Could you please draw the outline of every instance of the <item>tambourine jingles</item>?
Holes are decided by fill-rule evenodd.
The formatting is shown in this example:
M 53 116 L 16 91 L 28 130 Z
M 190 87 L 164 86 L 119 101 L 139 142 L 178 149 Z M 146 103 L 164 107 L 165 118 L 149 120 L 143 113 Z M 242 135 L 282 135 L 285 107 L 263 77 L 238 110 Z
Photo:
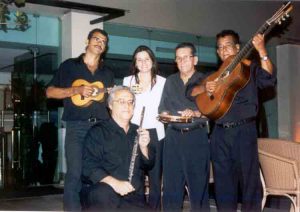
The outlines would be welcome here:
M 192 117 L 182 116 L 178 116 L 165 114 L 161 114 L 156 118 L 160 121 L 164 123 L 190 123 L 194 120 L 193 119 Z

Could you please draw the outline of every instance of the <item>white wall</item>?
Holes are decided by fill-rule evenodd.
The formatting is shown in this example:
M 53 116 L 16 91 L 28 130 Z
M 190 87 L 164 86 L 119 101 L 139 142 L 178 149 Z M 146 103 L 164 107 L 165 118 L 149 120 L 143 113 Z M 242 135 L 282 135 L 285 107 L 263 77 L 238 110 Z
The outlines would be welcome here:
M 83 3 L 108 7 L 123 9 L 128 11 L 125 16 L 112 20 L 112 22 L 120 23 L 139 26 L 150 27 L 185 32 L 202 36 L 214 36 L 221 30 L 231 28 L 239 32 L 243 41 L 248 40 L 257 31 L 259 27 L 277 11 L 283 3 L 283 1 L 230 1 L 208 0 L 100 0 L 87 0 Z M 286 31 L 284 35 L 295 39 L 299 39 L 300 21 L 295 18 L 289 31 Z M 291 15 L 294 16 L 300 12 L 300 4 L 294 1 L 294 10 Z M 71 0 L 74 2 L 82 3 L 82 0 Z
M 70 12 L 66 14 L 61 18 L 62 22 L 62 61 L 66 60 L 66 59 L 74 57 L 78 57 L 81 53 L 85 52 L 85 48 L 86 44 L 87 36 L 90 31 L 95 28 L 99 28 L 103 29 L 103 23 L 99 23 L 94 25 L 90 25 L 90 21 L 100 17 L 98 16 L 100 15 L 94 15 L 76 12 Z
M 279 137 L 283 138 L 290 139 L 300 142 L 300 83 L 300 45 L 282 45 L 277 47 L 277 67 L 278 71 L 277 75 L 278 81 L 277 85 L 278 99 L 278 127 Z

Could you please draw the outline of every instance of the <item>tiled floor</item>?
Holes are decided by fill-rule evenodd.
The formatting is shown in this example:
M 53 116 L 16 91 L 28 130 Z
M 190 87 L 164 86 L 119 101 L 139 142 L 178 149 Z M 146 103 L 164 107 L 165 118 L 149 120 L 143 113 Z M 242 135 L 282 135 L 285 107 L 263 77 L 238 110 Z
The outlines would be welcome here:
M 57 194 L 53 195 L 39 196 L 34 197 L 16 198 L 4 199 L 0 200 L 0 210 L 3 211 L 61 211 L 63 210 L 62 199 L 62 194 Z M 290 211 L 286 209 L 285 210 L 265 208 L 263 212 L 279 212 Z M 215 212 L 217 211 L 214 200 L 210 200 L 210 206 L 211 212 Z M 189 203 L 187 199 L 184 203 L 184 207 L 183 212 L 188 212 L 189 210 Z
M 20 198 L 8 199 L 0 200 L 0 210 L 9 211 L 63 211 L 62 198 L 62 194 L 58 194 L 54 195 L 50 195 L 37 197 L 30 197 Z
M 25 189 L 11 192 L 0 190 L 0 211 L 63 211 L 63 185 L 47 185 L 45 186 L 41 186 L 29 187 Z M 281 199 L 283 198 L 269 197 L 266 206 L 271 207 L 272 204 L 272 208 L 265 208 L 263 212 L 280 212 L 289 211 L 290 202 L 287 198 Z M 210 196 L 210 212 L 217 212 L 216 205 L 214 200 L 214 196 Z M 189 200 L 187 194 L 185 198 L 183 212 L 188 212 L 190 208 Z M 277 209 L 279 208 L 285 208 L 283 209 Z

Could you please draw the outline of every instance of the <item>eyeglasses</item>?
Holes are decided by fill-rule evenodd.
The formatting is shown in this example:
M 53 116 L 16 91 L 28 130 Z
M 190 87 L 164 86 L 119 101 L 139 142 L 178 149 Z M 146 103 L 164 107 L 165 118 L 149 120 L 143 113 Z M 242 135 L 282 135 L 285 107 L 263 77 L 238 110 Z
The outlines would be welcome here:
M 123 105 L 123 106 L 127 104 L 128 106 L 132 106 L 135 105 L 135 101 L 133 99 L 129 100 L 121 99 L 116 99 L 118 100 L 114 100 L 112 101 L 119 103 L 117 104 Z
M 193 55 L 186 55 L 182 57 L 176 57 L 175 60 L 176 63 L 182 62 L 186 62 L 187 61 L 191 58 L 195 56 Z
M 101 38 L 95 36 L 91 38 L 93 39 L 97 42 L 99 42 L 103 45 L 106 45 L 107 43 L 107 41 Z
M 232 50 L 235 45 L 234 43 L 228 43 L 224 45 L 217 46 L 217 48 L 219 51 L 228 50 Z

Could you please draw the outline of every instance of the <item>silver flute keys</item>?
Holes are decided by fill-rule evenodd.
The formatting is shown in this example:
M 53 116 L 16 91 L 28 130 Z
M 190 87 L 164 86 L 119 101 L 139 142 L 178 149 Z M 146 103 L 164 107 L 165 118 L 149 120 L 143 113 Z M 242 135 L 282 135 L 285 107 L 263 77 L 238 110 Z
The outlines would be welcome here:
M 137 155 L 138 146 L 139 136 L 139 132 L 135 138 L 134 143 L 134 144 L 132 152 L 130 164 L 129 171 L 129 175 L 128 179 L 130 183 L 131 183 L 133 175 L 134 175 L 134 169 L 136 157 L 138 154 Z M 145 105 L 142 109 L 140 122 L 139 129 L 142 129 L 142 126 L 144 117 L 145 109 Z

